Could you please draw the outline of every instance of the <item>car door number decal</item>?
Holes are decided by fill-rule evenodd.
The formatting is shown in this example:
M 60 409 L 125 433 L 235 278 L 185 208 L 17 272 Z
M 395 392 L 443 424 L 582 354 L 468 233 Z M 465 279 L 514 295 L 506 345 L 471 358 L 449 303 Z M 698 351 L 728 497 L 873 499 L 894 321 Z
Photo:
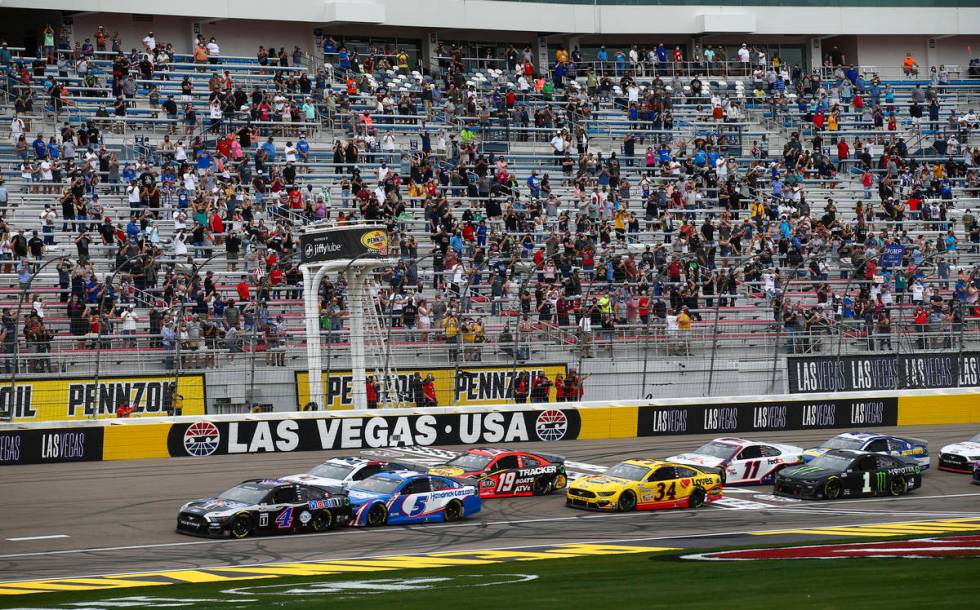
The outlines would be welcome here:
M 761 460 L 754 461 L 746 462 L 745 470 L 744 479 L 754 479 L 758 477 L 759 469 L 760 471 Z
M 654 501 L 659 501 L 664 500 L 665 497 L 670 500 L 676 500 L 676 480 L 668 485 L 663 482 L 658 482 L 656 486 L 656 491 L 654 495 Z
M 267 513 L 261 513 L 259 516 L 259 527 L 266 527 L 268 526 L 269 518 L 269 514 Z
M 507 493 L 512 491 L 516 475 L 515 471 L 508 471 L 500 474 L 498 477 L 498 482 L 496 490 L 497 493 Z
M 275 522 L 279 529 L 286 529 L 292 527 L 293 517 L 293 507 L 287 507 L 276 517 Z

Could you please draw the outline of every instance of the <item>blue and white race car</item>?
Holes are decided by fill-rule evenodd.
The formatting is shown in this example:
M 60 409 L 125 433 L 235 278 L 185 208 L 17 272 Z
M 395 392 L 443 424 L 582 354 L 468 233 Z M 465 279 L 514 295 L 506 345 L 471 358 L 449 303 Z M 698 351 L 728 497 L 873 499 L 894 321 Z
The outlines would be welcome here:
M 377 526 L 387 524 L 407 524 L 456 521 L 481 511 L 481 502 L 477 488 L 446 477 L 424 474 L 413 471 L 401 470 L 382 472 L 350 485 L 348 495 L 353 513 L 352 526 Z
M 906 437 L 899 437 L 871 432 L 848 432 L 836 436 L 823 443 L 818 447 L 806 450 L 803 454 L 803 461 L 808 462 L 832 449 L 844 449 L 862 451 L 890 455 L 914 461 L 922 469 L 929 469 L 930 461 L 927 441 L 919 439 Z

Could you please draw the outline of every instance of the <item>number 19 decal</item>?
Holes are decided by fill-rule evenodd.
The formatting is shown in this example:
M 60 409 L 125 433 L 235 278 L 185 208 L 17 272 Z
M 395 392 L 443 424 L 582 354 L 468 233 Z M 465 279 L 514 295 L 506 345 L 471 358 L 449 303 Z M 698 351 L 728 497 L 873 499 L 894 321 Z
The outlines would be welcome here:
M 497 493 L 509 493 L 513 488 L 514 482 L 516 478 L 516 473 L 512 471 L 507 471 L 498 476 L 498 482 L 496 490 Z

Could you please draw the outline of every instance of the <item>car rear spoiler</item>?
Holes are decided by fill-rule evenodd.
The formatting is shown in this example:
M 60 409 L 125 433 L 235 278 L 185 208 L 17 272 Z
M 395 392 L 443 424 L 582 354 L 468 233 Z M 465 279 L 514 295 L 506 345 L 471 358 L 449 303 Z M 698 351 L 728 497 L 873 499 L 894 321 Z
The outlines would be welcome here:
M 692 467 L 696 469 L 709 474 L 715 474 L 725 478 L 725 469 L 721 467 L 717 467 L 707 466 L 697 465 Z

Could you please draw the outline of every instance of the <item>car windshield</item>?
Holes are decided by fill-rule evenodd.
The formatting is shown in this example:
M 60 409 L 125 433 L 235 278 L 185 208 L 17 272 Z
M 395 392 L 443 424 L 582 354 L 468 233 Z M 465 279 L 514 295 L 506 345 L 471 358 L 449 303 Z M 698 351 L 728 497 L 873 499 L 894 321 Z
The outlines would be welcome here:
M 469 472 L 482 470 L 490 463 L 491 458 L 483 455 L 469 454 L 463 454 L 447 462 L 447 466 L 457 467 Z
M 620 463 L 606 471 L 606 475 L 619 478 L 636 481 L 643 480 L 650 468 L 648 468 L 624 463 Z
M 402 479 L 376 475 L 367 478 L 353 486 L 351 490 L 379 493 L 391 493 L 395 491 L 402 482 Z
M 262 487 L 252 484 L 241 484 L 230 489 L 217 496 L 221 499 L 252 505 L 258 504 L 265 498 L 268 493 L 268 488 Z
M 727 443 L 713 442 L 715 441 L 705 444 L 693 452 L 698 455 L 704 455 L 724 459 L 729 459 L 733 457 L 740 447 L 738 447 Z
M 821 445 L 823 448 L 834 449 L 854 449 L 859 450 L 863 447 L 864 441 L 858 439 L 841 436 L 836 436 Z
M 337 464 L 327 462 L 319 465 L 309 471 L 311 475 L 325 479 L 344 480 L 353 470 L 353 466 Z
M 832 455 L 822 455 L 811 461 L 808 465 L 818 468 L 838 472 L 846 470 L 849 466 L 852 460 L 851 458 Z
M 970 439 L 970 442 L 975 442 L 980 443 L 980 433 L 979 433 L 975 435 Z

